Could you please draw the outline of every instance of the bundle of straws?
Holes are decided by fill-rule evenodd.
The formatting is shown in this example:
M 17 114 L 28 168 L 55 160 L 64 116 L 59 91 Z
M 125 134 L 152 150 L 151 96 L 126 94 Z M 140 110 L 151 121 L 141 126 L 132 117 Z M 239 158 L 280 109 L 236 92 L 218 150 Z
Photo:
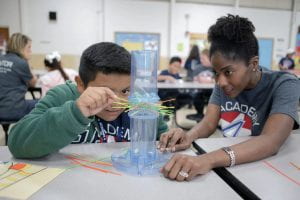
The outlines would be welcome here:
M 132 110 L 144 110 L 157 111 L 159 114 L 164 115 L 169 115 L 169 116 L 173 114 L 174 106 L 164 106 L 160 104 L 161 103 L 167 102 L 169 101 L 173 101 L 176 99 L 171 99 L 163 101 L 160 102 L 160 103 L 154 103 L 144 102 L 134 103 L 127 101 L 129 100 L 123 99 L 118 97 L 119 100 L 121 100 L 113 103 L 119 105 L 112 108 L 119 108 L 126 109 L 125 112 L 128 112 Z

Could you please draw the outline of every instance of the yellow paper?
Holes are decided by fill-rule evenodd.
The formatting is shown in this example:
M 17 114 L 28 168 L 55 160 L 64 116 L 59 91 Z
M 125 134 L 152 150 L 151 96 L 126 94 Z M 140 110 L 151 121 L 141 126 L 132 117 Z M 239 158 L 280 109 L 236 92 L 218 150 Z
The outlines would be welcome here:
M 64 171 L 66 169 L 52 168 L 46 168 L 48 167 L 26 164 L 26 166 L 20 170 L 11 169 L 4 174 L 0 175 L 0 197 L 3 197 L 17 199 L 26 199 L 36 192 Z
M 122 46 L 128 50 L 129 51 L 138 50 L 142 50 L 143 48 L 143 43 L 139 42 L 133 42 L 125 41 L 127 42 L 123 42 Z

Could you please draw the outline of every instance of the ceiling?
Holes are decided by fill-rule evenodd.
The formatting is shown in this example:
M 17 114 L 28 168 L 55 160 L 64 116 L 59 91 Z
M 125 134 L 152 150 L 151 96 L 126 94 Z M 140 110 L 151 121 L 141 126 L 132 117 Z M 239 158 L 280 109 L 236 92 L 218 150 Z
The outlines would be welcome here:
M 174 0 L 177 3 L 189 3 L 204 4 L 230 6 L 235 6 L 236 2 L 238 3 L 239 7 L 258 8 L 268 9 L 289 10 L 293 10 L 293 6 L 295 5 L 295 9 L 300 12 L 300 0 Z M 173 0 L 142 0 L 140 0 L 143 1 L 158 1 L 169 2 Z

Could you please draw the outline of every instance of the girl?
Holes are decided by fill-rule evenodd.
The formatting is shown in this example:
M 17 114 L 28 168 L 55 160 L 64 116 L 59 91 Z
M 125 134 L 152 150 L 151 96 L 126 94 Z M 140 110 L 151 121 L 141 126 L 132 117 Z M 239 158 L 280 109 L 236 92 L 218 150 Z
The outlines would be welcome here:
M 61 56 L 58 52 L 54 51 L 54 52 L 47 54 L 44 60 L 44 63 L 46 67 L 48 72 L 39 79 L 38 85 L 40 85 L 42 89 L 42 96 L 44 97 L 47 91 L 52 88 L 58 85 L 63 84 L 68 80 L 75 81 L 75 77 L 79 74 L 74 70 L 72 69 L 63 69 L 61 65 Z
M 225 167 L 259 160 L 275 154 L 286 139 L 290 134 L 293 128 L 299 126 L 299 122 L 297 108 L 299 101 L 299 80 L 294 75 L 284 72 L 268 70 L 258 65 L 259 61 L 258 52 L 258 44 L 257 39 L 253 33 L 255 29 L 252 23 L 248 19 L 228 14 L 228 16 L 219 18 L 215 24 L 211 26 L 208 32 L 208 39 L 211 44 L 210 51 L 210 58 L 215 74 L 216 86 L 211 96 L 207 110 L 203 120 L 185 134 L 181 129 L 174 129 L 162 135 L 160 139 L 159 147 L 161 151 L 169 150 L 174 151 L 180 150 L 188 148 L 195 139 L 208 137 L 215 132 L 218 124 L 220 122 L 223 134 L 227 137 L 246 136 L 255 136 L 245 142 L 228 147 L 223 148 L 200 156 L 176 155 L 161 169 L 165 177 L 179 181 L 190 180 L 197 175 L 205 174 L 213 168 L 220 167 Z M 231 128 L 236 126 L 236 130 Z

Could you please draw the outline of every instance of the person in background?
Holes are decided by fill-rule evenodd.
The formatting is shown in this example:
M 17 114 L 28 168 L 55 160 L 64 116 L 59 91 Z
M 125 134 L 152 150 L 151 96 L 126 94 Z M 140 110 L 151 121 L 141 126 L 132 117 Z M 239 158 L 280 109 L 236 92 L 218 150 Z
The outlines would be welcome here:
M 176 80 L 183 78 L 181 77 L 180 77 L 179 73 L 181 69 L 181 65 L 182 61 L 180 57 L 175 56 L 170 59 L 168 69 L 161 71 L 161 72 L 158 77 L 158 81 L 160 82 L 163 81 L 172 82 L 172 83 L 176 82 Z
M 295 63 L 293 57 L 295 53 L 294 49 L 288 49 L 287 52 L 286 56 L 279 61 L 279 69 L 282 70 L 294 70 L 295 66 Z
M 203 49 L 200 55 L 201 60 L 201 64 L 196 68 L 195 76 L 194 77 L 194 81 L 201 83 L 214 83 L 214 76 L 213 69 L 210 62 L 209 57 L 209 50 L 207 49 Z M 194 120 L 198 122 L 203 118 L 204 114 L 204 108 L 208 103 L 209 98 L 213 90 L 209 89 L 203 89 L 196 93 L 194 97 L 193 98 L 193 103 L 195 108 L 197 112 L 196 114 L 190 114 L 186 116 L 187 119 Z
M 182 78 L 179 74 L 181 67 L 182 61 L 180 57 L 175 56 L 171 58 L 169 62 L 168 69 L 161 71 L 160 75 L 158 77 L 158 81 L 161 82 L 167 82 L 174 83 L 178 80 L 181 80 Z M 177 89 L 158 89 L 158 95 L 162 101 L 163 101 L 171 99 L 176 99 L 176 101 L 168 101 L 163 103 L 162 105 L 172 107 L 176 107 L 175 110 L 182 106 L 184 104 L 183 100 L 185 95 L 180 93 Z M 169 116 L 165 115 L 164 118 L 165 120 L 169 120 Z
M 34 87 L 36 83 L 37 79 L 32 73 L 29 66 L 28 61 L 31 55 L 31 39 L 27 36 L 20 33 L 15 33 L 9 38 L 7 49 L 8 53 L 4 55 L 0 55 L 0 120 L 16 121 L 20 119 L 31 111 L 34 107 L 38 100 L 26 100 L 25 95 L 29 87 Z
M 200 48 L 196 45 L 193 45 L 190 52 L 188 57 L 185 62 L 184 67 L 187 71 L 187 77 L 186 77 L 188 81 L 193 81 L 194 73 L 194 72 L 199 64 L 201 64 L 199 49 Z
M 92 45 L 85 50 L 80 58 L 79 74 L 76 78 L 76 84 L 69 81 L 48 91 L 45 97 L 40 100 L 34 109 L 11 129 L 8 139 L 8 147 L 14 157 L 19 158 L 39 158 L 58 151 L 71 143 L 75 144 L 86 143 L 99 143 L 126 142 L 130 141 L 130 120 L 128 114 L 124 109 L 119 107 L 120 98 L 127 99 L 130 93 L 130 83 L 131 63 L 130 53 L 124 48 L 116 44 L 108 42 L 100 42 Z M 160 117 L 157 123 L 157 136 L 169 129 L 166 124 Z
M 234 165 L 256 161 L 273 155 L 277 153 L 284 142 L 289 136 L 293 128 L 299 128 L 299 118 L 297 110 L 299 102 L 300 92 L 300 82 L 296 76 L 287 72 L 277 71 L 272 71 L 259 66 L 258 43 L 256 36 L 254 34 L 255 28 L 251 21 L 246 18 L 229 14 L 216 20 L 218 21 L 210 27 L 208 33 L 208 39 L 211 45 L 209 54 L 215 75 L 216 85 L 210 98 L 206 113 L 203 119 L 189 131 L 185 133 L 182 129 L 172 129 L 168 132 L 162 135 L 158 147 L 162 151 L 176 151 L 189 148 L 192 142 L 199 138 L 206 138 L 213 134 L 220 123 L 224 137 L 253 136 L 246 141 L 197 156 L 193 156 L 181 154 L 175 154 L 161 170 L 162 173 L 165 177 L 179 181 L 190 180 L 195 176 L 205 174 L 214 168 L 221 167 L 233 167 Z
M 68 80 L 75 81 L 75 78 L 78 74 L 75 70 L 71 69 L 63 68 L 61 64 L 61 56 L 58 52 L 54 51 L 54 52 L 47 54 L 44 60 L 44 63 L 48 72 L 39 78 L 37 85 L 41 86 L 42 90 L 42 97 L 45 96 L 46 92 L 50 89 L 58 85 L 63 84 Z

